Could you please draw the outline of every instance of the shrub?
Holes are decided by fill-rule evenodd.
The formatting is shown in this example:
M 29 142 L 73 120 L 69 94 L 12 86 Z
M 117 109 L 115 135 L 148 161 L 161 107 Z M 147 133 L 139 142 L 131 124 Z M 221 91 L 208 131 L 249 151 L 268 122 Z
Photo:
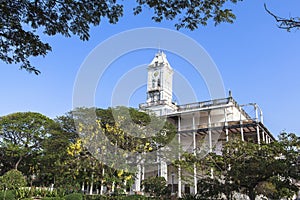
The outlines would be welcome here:
M 84 200 L 106 200 L 109 199 L 105 196 L 101 195 L 84 195 Z
M 146 200 L 151 199 L 147 197 L 142 195 L 130 195 L 128 196 L 121 197 L 118 199 L 123 200 Z
M 9 190 L 14 190 L 19 188 L 27 186 L 26 185 L 26 180 L 24 176 L 23 176 L 21 172 L 15 169 L 14 169 L 7 172 L 1 177 L 0 188 L 1 189 L 3 190 L 7 188 Z
M 15 197 L 15 191 L 11 190 L 8 190 L 4 191 L 0 191 L 0 200 L 13 200 L 17 199 Z
M 65 200 L 65 198 L 61 197 L 46 197 L 42 198 L 42 200 Z
M 168 191 L 168 187 L 166 185 L 166 181 L 164 177 L 150 177 L 146 179 L 145 179 L 142 184 L 144 187 L 144 191 L 152 196 L 158 197 L 162 197 L 167 195 L 171 192 Z
M 22 200 L 26 198 L 31 198 L 32 196 L 32 192 L 30 188 L 28 187 L 23 187 L 25 188 L 20 188 L 17 190 L 16 191 L 16 198 L 18 199 L 22 199 Z
M 64 199 L 67 200 L 83 200 L 83 195 L 80 193 L 74 193 L 64 196 Z

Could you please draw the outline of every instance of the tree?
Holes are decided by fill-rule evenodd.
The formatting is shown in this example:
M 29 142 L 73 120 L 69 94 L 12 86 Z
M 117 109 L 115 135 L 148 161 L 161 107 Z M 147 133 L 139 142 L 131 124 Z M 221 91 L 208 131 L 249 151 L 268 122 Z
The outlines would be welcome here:
M 23 171 L 30 171 L 38 165 L 37 158 L 40 155 L 42 155 L 43 147 L 43 143 L 51 134 L 51 128 L 53 121 L 47 117 L 41 114 L 32 112 L 26 112 L 22 113 L 20 112 L 18 113 L 14 113 L 0 118 L 0 143 L 1 157 L 0 161 L 2 165 L 7 167 L 2 172 L 12 169 L 19 169 L 20 165 L 23 164 L 22 166 L 27 168 Z
M 271 12 L 267 7 L 265 3 L 264 5 L 265 9 L 269 15 L 270 14 L 275 19 L 278 24 L 278 27 L 282 29 L 289 31 L 293 29 L 299 29 L 300 27 L 300 17 L 294 17 L 286 18 L 280 17 Z
M 144 188 L 144 192 L 151 194 L 149 195 L 152 196 L 157 197 L 161 197 L 166 195 L 171 192 L 169 191 L 168 190 L 167 183 L 164 177 L 150 177 L 144 180 L 143 180 L 142 184 Z
M 238 140 L 232 140 L 226 143 L 222 151 L 222 155 L 218 155 L 214 153 L 210 153 L 207 157 L 199 159 L 187 154 L 185 162 L 195 162 L 201 169 L 206 171 L 207 175 L 202 179 L 200 179 L 198 184 L 200 196 L 207 195 L 206 198 L 216 198 L 225 195 L 228 199 L 232 199 L 237 193 L 249 195 L 250 200 L 254 200 L 256 196 L 261 194 L 271 198 L 279 199 L 291 197 L 298 189 L 295 184 L 300 179 L 299 168 L 297 162 L 299 155 L 300 139 L 294 134 L 281 133 L 278 140 L 270 144 L 257 144 L 250 142 L 245 142 Z M 212 169 L 214 173 L 210 173 Z
M 133 178 L 138 165 L 146 154 L 143 153 L 149 153 L 156 158 L 156 154 L 155 150 L 162 148 L 175 136 L 176 131 L 175 127 L 171 124 L 154 116 L 151 116 L 146 113 L 137 111 L 136 109 L 123 107 L 102 109 L 90 108 L 78 108 L 72 111 L 72 116 L 75 122 L 79 137 L 74 140 L 70 141 L 67 149 L 68 155 L 71 159 L 66 160 L 66 164 L 63 171 L 68 172 L 70 177 L 81 184 L 88 183 L 94 187 L 100 186 L 100 184 L 108 186 L 112 191 L 115 187 L 124 189 L 133 183 Z M 144 159 L 146 163 L 154 160 L 148 160 Z M 101 174 L 104 169 L 105 173 Z M 163 156 L 163 151 L 160 152 Z
M 66 37 L 71 37 L 71 35 L 77 35 L 82 40 L 88 40 L 90 36 L 89 33 L 90 26 L 98 26 L 103 18 L 108 19 L 108 22 L 114 24 L 118 22 L 119 18 L 123 16 L 123 5 L 115 0 L 86 0 L 82 1 L 72 0 L 34 0 L 12 1 L 7 0 L 0 2 L 0 59 L 6 63 L 10 64 L 14 63 L 21 64 L 20 67 L 28 71 L 37 74 L 41 72 L 29 62 L 29 57 L 44 56 L 52 49 L 48 43 L 41 41 L 39 32 L 51 36 L 60 34 Z M 157 22 L 164 20 L 173 20 L 177 21 L 175 25 L 177 29 L 186 28 L 194 30 L 200 25 L 206 25 L 211 18 L 215 25 L 224 22 L 232 23 L 235 18 L 235 16 L 227 6 L 228 2 L 235 3 L 243 0 L 202 0 L 196 1 L 176 0 L 136 0 L 136 5 L 132 12 L 136 15 L 141 13 L 143 9 L 151 9 L 154 13 L 152 19 Z
M 14 190 L 19 189 L 26 186 L 26 180 L 22 173 L 19 171 L 15 169 L 13 169 L 7 172 L 1 177 L 0 178 L 0 190 L 6 190 L 6 189 L 10 190 Z

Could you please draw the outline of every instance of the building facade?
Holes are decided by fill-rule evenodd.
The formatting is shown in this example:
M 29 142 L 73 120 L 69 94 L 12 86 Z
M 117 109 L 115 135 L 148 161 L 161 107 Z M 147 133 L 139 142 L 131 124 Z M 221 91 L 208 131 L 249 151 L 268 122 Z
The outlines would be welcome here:
M 181 105 L 177 105 L 172 102 L 172 92 L 173 70 L 166 56 L 163 52 L 158 52 L 148 66 L 147 98 L 146 103 L 140 104 L 140 109 L 146 111 L 152 111 L 158 116 L 164 116 L 177 127 L 177 139 L 183 151 L 195 154 L 205 148 L 209 152 L 216 151 L 217 153 L 221 151 L 223 145 L 233 137 L 239 137 L 244 141 L 252 140 L 259 144 L 262 142 L 269 143 L 275 139 L 263 123 L 263 114 L 259 106 L 255 103 L 251 103 L 243 105 L 239 105 L 233 98 L 230 91 L 228 98 L 212 100 Z M 194 165 L 194 170 L 193 174 L 187 173 L 180 168 L 175 168 L 170 164 L 161 159 L 157 159 L 157 170 L 146 170 L 147 166 L 140 165 L 136 178 L 134 189 L 137 192 L 141 191 L 141 184 L 142 180 L 150 176 L 161 176 L 165 178 L 173 193 L 177 193 L 178 197 L 181 197 L 183 193 L 197 193 L 197 184 L 200 173 Z M 243 109 L 246 105 L 253 108 L 255 115 L 252 117 Z M 206 147 L 198 145 L 204 141 L 205 141 Z M 189 180 L 185 179 L 189 176 Z M 180 154 L 177 158 L 180 159 Z

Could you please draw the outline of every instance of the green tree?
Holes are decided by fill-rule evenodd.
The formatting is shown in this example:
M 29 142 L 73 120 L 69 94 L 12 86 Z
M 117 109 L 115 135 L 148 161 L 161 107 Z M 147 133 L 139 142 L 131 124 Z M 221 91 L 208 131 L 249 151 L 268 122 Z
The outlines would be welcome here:
M 152 196 L 157 197 L 161 197 L 165 196 L 169 193 L 167 185 L 167 183 L 164 177 L 150 177 L 144 180 L 143 179 L 142 185 L 144 188 L 144 192 L 148 193 Z
M 103 18 L 108 20 L 108 22 L 114 24 L 118 22 L 119 18 L 123 16 L 123 5 L 125 1 L 119 3 L 115 0 L 91 0 L 87 1 L 67 0 L 35 0 L 9 1 L 0 1 L 0 59 L 9 64 L 13 63 L 20 64 L 20 67 L 28 71 L 37 74 L 41 73 L 29 61 L 29 57 L 44 56 L 51 50 L 51 46 L 40 39 L 40 33 L 51 36 L 59 34 L 69 38 L 72 35 L 77 35 L 82 40 L 88 40 L 90 36 L 89 33 L 90 27 L 99 25 Z M 177 29 L 184 28 L 195 29 L 200 25 L 206 25 L 210 19 L 216 24 L 224 22 L 232 23 L 236 17 L 228 7 L 228 2 L 235 3 L 242 0 L 204 0 L 194 1 L 178 0 L 174 1 L 160 0 L 136 0 L 136 6 L 132 9 L 135 15 L 141 13 L 143 9 L 151 9 L 154 13 L 152 19 L 157 22 L 164 20 L 173 20 L 177 21 L 175 25 Z
M 1 155 L 0 161 L 4 167 L 1 171 L 2 173 L 11 169 L 16 169 L 23 168 L 23 172 L 31 172 L 34 168 L 38 167 L 38 162 L 37 158 L 42 155 L 43 151 L 43 144 L 46 139 L 51 135 L 51 128 L 54 121 L 41 114 L 32 112 L 26 112 L 22 113 L 20 112 L 18 113 L 14 113 L 0 118 L 0 141 Z
M 7 190 L 5 189 L 11 190 L 15 190 L 20 188 L 26 186 L 26 180 L 22 173 L 19 171 L 15 169 L 13 169 L 7 172 L 1 177 L 0 178 L 0 190 Z
M 191 165 L 191 162 L 197 164 L 201 169 L 206 171 L 206 177 L 199 180 L 198 186 L 200 196 L 213 199 L 225 195 L 229 199 L 233 198 L 234 194 L 240 193 L 248 195 L 251 200 L 254 200 L 257 195 L 261 194 L 271 198 L 279 199 L 291 197 L 298 189 L 295 184 L 299 179 L 299 166 L 297 162 L 299 154 L 299 145 L 300 139 L 294 134 L 281 133 L 278 141 L 275 141 L 270 144 L 257 144 L 250 142 L 245 142 L 238 140 L 232 140 L 226 143 L 222 150 L 222 155 L 218 155 L 214 153 L 210 153 L 204 158 L 199 159 L 192 155 L 186 155 L 185 165 Z
M 90 173 L 86 178 L 91 182 L 95 183 L 98 181 L 103 182 L 112 189 L 113 186 L 123 188 L 130 183 L 132 183 L 133 175 L 137 165 L 143 158 L 143 152 L 152 152 L 164 146 L 175 136 L 176 130 L 173 125 L 158 118 L 136 110 L 137 109 L 122 107 L 102 109 L 86 108 L 79 108 L 72 111 L 79 136 L 75 143 L 70 144 L 68 149 L 69 155 L 76 157 L 70 160 L 75 161 L 80 169 L 79 171 L 85 170 L 85 174 Z M 86 155 L 90 160 L 85 164 L 81 163 L 86 159 L 80 156 Z M 98 173 L 104 168 L 105 172 L 105 176 Z

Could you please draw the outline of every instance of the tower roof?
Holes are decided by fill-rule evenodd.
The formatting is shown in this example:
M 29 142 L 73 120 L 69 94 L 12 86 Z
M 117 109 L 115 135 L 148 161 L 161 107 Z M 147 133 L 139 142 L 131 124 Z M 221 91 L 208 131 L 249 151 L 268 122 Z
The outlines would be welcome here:
M 160 64 L 168 64 L 166 65 L 170 68 L 172 67 L 170 66 L 165 53 L 161 51 L 159 51 L 159 52 L 155 54 L 155 56 L 149 65 L 150 66 L 156 66 Z

